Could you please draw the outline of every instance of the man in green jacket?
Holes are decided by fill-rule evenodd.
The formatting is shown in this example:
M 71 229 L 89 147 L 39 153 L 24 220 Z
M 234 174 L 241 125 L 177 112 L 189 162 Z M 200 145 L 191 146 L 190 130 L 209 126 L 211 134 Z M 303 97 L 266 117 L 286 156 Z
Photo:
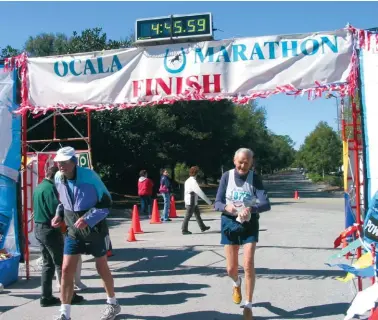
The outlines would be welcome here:
M 63 250 L 64 246 L 63 237 L 61 230 L 51 226 L 51 221 L 54 217 L 59 203 L 57 191 L 54 182 L 54 177 L 59 168 L 51 167 L 46 170 L 45 178 L 35 189 L 33 195 L 33 206 L 35 229 L 35 236 L 40 245 L 43 261 L 42 274 L 41 279 L 42 295 L 40 299 L 40 303 L 41 307 L 46 307 L 60 304 L 60 299 L 53 296 L 52 289 L 52 282 L 56 270 L 60 281 L 62 274 Z M 83 297 L 75 294 L 72 300 L 72 304 L 78 303 L 82 301 Z

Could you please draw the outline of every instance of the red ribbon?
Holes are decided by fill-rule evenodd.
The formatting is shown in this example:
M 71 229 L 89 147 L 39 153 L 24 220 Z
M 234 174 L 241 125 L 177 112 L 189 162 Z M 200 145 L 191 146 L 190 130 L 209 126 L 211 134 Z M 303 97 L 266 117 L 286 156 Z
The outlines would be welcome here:
M 349 227 L 345 230 L 335 239 L 334 244 L 334 248 L 335 248 L 339 247 L 343 239 L 359 231 L 358 225 L 354 225 L 354 226 Z

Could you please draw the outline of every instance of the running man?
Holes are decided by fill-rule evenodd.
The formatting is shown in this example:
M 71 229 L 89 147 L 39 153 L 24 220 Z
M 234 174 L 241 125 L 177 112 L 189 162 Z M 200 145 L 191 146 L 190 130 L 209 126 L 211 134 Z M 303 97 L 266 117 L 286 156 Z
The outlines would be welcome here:
M 234 162 L 235 168 L 224 173 L 221 178 L 215 201 L 215 210 L 222 212 L 221 219 L 221 243 L 225 247 L 227 270 L 229 276 L 232 280 L 233 284 L 232 299 L 235 304 L 240 304 L 242 300 L 241 287 L 242 280 L 239 274 L 238 267 L 239 247 L 243 245 L 246 302 L 243 306 L 243 320 L 252 320 L 252 301 L 255 284 L 255 270 L 254 263 L 256 244 L 259 238 L 259 214 L 270 210 L 271 208 L 268 197 L 261 180 L 251 169 L 253 164 L 254 154 L 252 150 L 245 148 L 241 148 L 236 151 L 234 158 Z

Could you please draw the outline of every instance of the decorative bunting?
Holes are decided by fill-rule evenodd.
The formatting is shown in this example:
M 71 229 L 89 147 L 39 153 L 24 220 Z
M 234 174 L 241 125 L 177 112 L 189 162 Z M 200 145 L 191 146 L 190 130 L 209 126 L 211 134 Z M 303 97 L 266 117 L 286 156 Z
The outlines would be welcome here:
M 336 238 L 334 242 L 334 248 L 335 248 L 339 247 L 343 239 L 354 234 L 355 233 L 359 231 L 358 225 L 353 225 L 355 226 L 352 226 L 343 231 L 339 236 L 339 237 Z
M 363 278 L 370 277 L 374 277 L 374 267 L 372 266 L 365 268 L 359 269 L 349 265 L 345 264 L 334 264 L 324 263 L 327 265 L 331 267 L 338 267 L 343 270 L 352 274 L 358 277 L 365 277 Z
M 330 260 L 343 257 L 345 255 L 353 251 L 362 246 L 362 242 L 361 242 L 360 238 L 358 238 L 352 242 L 346 247 L 341 250 L 337 253 L 329 257 L 328 260 Z

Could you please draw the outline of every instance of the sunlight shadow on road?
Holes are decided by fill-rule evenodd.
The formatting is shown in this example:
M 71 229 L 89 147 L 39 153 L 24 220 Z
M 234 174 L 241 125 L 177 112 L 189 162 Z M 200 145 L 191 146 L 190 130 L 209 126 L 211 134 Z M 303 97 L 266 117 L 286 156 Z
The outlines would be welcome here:
M 349 303 L 335 303 L 320 305 L 304 307 L 296 310 L 291 311 L 287 311 L 281 308 L 273 306 L 270 302 L 264 302 L 255 304 L 256 309 L 260 307 L 265 308 L 272 313 L 276 315 L 268 318 L 271 319 L 318 319 L 322 317 L 336 316 L 340 316 L 345 314 L 349 306 Z M 257 320 L 266 319 L 261 317 L 253 317 Z
M 242 320 L 241 314 L 237 314 L 223 313 L 215 311 L 199 311 L 197 312 L 192 312 L 174 315 L 168 316 L 136 316 L 128 314 L 120 315 L 115 319 L 120 320 L 127 320 L 125 319 L 132 320 L 163 320 L 161 319 L 170 320 L 191 320 L 195 319 L 200 320 Z M 264 320 L 269 318 L 259 318 L 260 320 Z

